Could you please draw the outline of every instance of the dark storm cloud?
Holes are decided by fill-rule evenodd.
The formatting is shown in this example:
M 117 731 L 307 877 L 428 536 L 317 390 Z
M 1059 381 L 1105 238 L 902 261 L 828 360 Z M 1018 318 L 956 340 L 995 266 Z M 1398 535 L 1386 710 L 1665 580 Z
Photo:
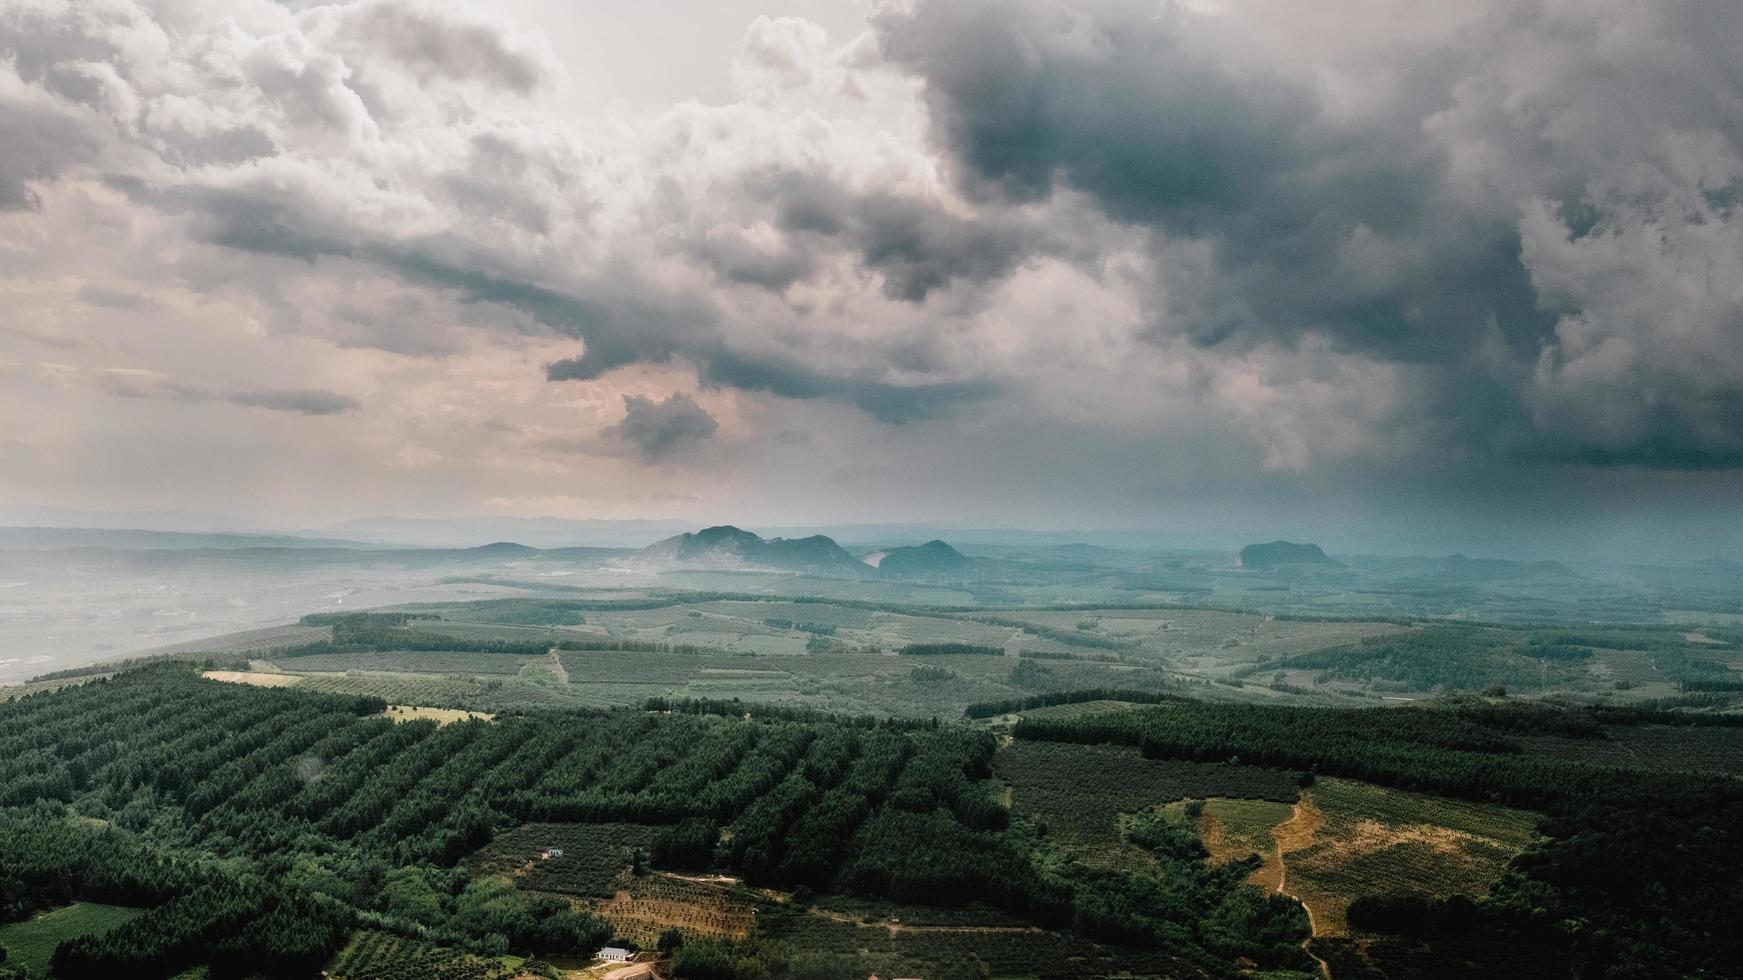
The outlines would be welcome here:
M 560 291 L 507 272 L 492 271 L 490 257 L 469 252 L 456 260 L 437 256 L 436 251 L 455 251 L 452 242 L 398 243 L 360 234 L 293 193 L 267 188 L 182 188 L 158 191 L 132 181 L 118 185 L 137 199 L 165 209 L 196 215 L 206 240 L 231 248 L 311 262 L 324 257 L 349 258 L 389 270 L 410 281 L 458 293 L 465 302 L 486 303 L 521 310 L 551 330 L 583 340 L 583 354 L 546 365 L 549 381 L 591 380 L 630 364 L 684 361 L 693 366 L 702 384 L 765 392 L 787 398 L 832 400 L 854 405 L 881 421 L 900 423 L 941 414 L 955 404 L 989 397 L 994 386 L 981 380 L 898 384 L 878 379 L 875 364 L 864 374 L 844 375 L 814 368 L 791 356 L 737 349 L 727 337 L 729 328 L 706 300 L 686 292 L 663 290 L 644 282 L 628 269 L 606 269 L 575 288 Z
M 1499 460 L 1527 457 L 1663 467 L 1727 465 L 1743 456 L 1743 427 L 1726 424 L 1743 371 L 1701 353 L 1743 343 L 1743 305 L 1662 289 L 1662 308 L 1633 308 L 1586 273 L 1609 261 L 1608 276 L 1640 275 L 1640 295 L 1667 281 L 1649 263 L 1685 263 L 1691 275 L 1733 264 L 1736 246 L 1676 233 L 1736 216 L 1713 207 L 1707 173 L 1737 167 L 1743 130 L 1736 127 L 1743 5 L 1701 0 L 1655 5 L 1647 17 L 1630 5 L 1507 5 L 1454 36 L 1377 58 L 1360 73 L 1374 104 L 1365 113 L 1333 113 L 1310 81 L 1236 58 L 1196 16 L 1140 0 L 922 0 L 909 11 L 876 17 L 885 57 L 923 79 L 936 141 L 954 163 L 962 189 L 985 208 L 1047 199 L 1064 188 L 1087 195 L 1107 217 L 1153 231 L 1158 264 L 1166 267 L 1169 242 L 1209 243 L 1212 273 L 1158 296 L 1154 331 L 1226 351 L 1324 336 L 1338 348 L 1401 366 L 1413 380 L 1414 412 L 1460 434 L 1460 450 Z M 1552 237 L 1649 235 L 1663 233 L 1661 256 L 1619 255 L 1620 249 L 1556 250 Z M 1555 203 L 1566 225 L 1537 231 L 1563 269 L 1534 260 L 1523 238 L 1533 200 Z M 1462 186 L 1473 166 L 1494 188 L 1474 196 Z M 1682 208 L 1675 201 L 1705 191 L 1709 209 Z M 1682 318 L 1691 328 L 1664 334 L 1658 324 Z M 831 213 L 815 207 L 802 213 L 825 226 Z M 1549 279 L 1572 280 L 1570 289 L 1544 288 Z
M 40 201 L 31 184 L 53 179 L 71 167 L 91 162 L 99 157 L 99 141 L 84 122 L 54 107 L 0 95 L 0 211 L 37 210 Z
M 1551 321 L 1535 311 L 1512 222 L 1446 212 L 1435 204 L 1441 162 L 1415 131 L 1432 105 L 1407 96 L 1397 116 L 1357 131 L 1339 131 L 1312 98 L 1282 79 L 1234 73 L 1216 51 L 1194 43 L 1182 17 L 1148 1 L 1080 3 L 923 3 L 912 17 L 882 20 L 887 56 L 923 76 L 938 138 L 961 164 L 966 189 L 982 198 L 1041 200 L 1063 186 L 1087 193 L 1114 220 L 1145 225 L 1171 237 L 1208 239 L 1216 244 L 1220 276 L 1209 302 L 1188 312 L 1180 326 L 1201 345 L 1258 341 L 1325 331 L 1350 347 L 1411 360 L 1461 356 L 1493 320 L 1534 353 Z M 1399 240 L 1427 251 L 1419 263 L 1426 277 L 1365 284 L 1344 264 L 1346 242 L 1359 228 L 1383 243 Z M 1443 67 L 1431 61 L 1409 85 L 1444 93 Z
M 805 254 L 804 245 L 809 238 L 832 239 L 857 253 L 862 267 L 882 275 L 884 293 L 891 298 L 918 304 L 934 291 L 958 281 L 987 282 L 1005 278 L 1022 260 L 1050 248 L 1050 234 L 1043 228 L 996 210 L 982 217 L 964 218 L 949 213 L 933 202 L 887 192 L 854 193 L 823 176 L 799 172 L 782 172 L 750 179 L 751 195 L 773 205 L 778 226 L 801 241 L 797 254 Z
M 621 422 L 603 430 L 602 434 L 608 439 L 621 440 L 645 461 L 657 461 L 669 458 L 693 448 L 711 437 L 718 427 L 717 421 L 688 395 L 675 392 L 663 401 L 632 395 L 624 395 L 625 417 Z

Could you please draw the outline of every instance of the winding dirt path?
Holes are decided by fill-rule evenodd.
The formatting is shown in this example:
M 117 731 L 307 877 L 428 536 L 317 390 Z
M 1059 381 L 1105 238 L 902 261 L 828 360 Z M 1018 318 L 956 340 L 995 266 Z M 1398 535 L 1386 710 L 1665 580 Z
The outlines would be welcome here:
M 1285 859 L 1286 851 L 1299 850 L 1311 843 L 1313 836 L 1324 823 L 1324 816 L 1312 803 L 1307 794 L 1303 793 L 1301 800 L 1295 804 L 1291 817 L 1274 828 L 1272 833 L 1276 846 L 1276 861 L 1278 866 L 1277 893 L 1294 900 L 1301 904 L 1309 919 L 1310 936 L 1299 945 L 1316 963 L 1324 980 L 1333 980 L 1329 964 L 1314 953 L 1309 947 L 1312 939 L 1318 932 L 1312 907 L 1300 897 L 1286 890 L 1288 867 Z

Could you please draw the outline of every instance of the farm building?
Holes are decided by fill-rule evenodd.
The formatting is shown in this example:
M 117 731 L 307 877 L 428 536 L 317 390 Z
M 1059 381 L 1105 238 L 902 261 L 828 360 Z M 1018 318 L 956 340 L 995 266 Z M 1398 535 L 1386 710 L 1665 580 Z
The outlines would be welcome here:
M 611 962 L 628 962 L 633 954 L 627 949 L 616 947 L 603 947 L 595 953 L 596 958 Z

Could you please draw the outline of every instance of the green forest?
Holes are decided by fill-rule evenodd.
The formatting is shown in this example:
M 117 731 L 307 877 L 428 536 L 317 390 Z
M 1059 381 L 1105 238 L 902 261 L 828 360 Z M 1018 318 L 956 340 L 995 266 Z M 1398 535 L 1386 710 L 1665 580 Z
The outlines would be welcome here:
M 1073 716 L 1023 717 L 1013 732 L 1019 743 L 1133 746 L 1142 757 L 1202 767 L 1207 782 L 1106 817 L 1127 861 L 1085 861 L 1040 818 L 1011 811 L 999 767 L 1046 765 L 1063 807 L 1075 782 L 1094 788 L 1102 773 L 1043 756 L 1001 755 L 996 732 L 969 722 L 846 716 L 737 702 L 653 699 L 638 709 L 542 711 L 452 722 L 388 720 L 383 700 L 206 681 L 190 664 L 166 662 L 0 704 L 0 923 L 83 901 L 145 910 L 108 931 L 61 941 L 50 960 L 53 977 L 169 977 L 198 966 L 214 977 L 310 977 L 345 949 L 347 963 L 376 962 L 403 943 L 409 957 L 437 947 L 471 957 L 584 955 L 615 938 L 609 922 L 553 894 L 522 887 L 467 858 L 518 825 L 646 827 L 647 850 L 633 849 L 635 869 L 726 873 L 794 900 L 765 908 L 764 928 L 740 939 L 674 937 L 671 967 L 681 977 L 842 975 L 870 967 L 851 948 L 817 959 L 802 903 L 827 894 L 904 905 L 988 910 L 1066 938 L 1145 975 L 1233 976 L 1248 967 L 1301 972 L 1349 953 L 1337 939 L 1313 938 L 1301 904 L 1247 883 L 1259 856 L 1213 864 L 1194 820 L 1155 806 L 1183 795 L 1249 795 L 1242 772 L 1266 777 L 1265 797 L 1325 774 L 1542 812 L 1542 842 L 1524 854 L 1484 900 L 1441 907 L 1409 895 L 1362 895 L 1350 918 L 1379 938 L 1365 956 L 1435 963 L 1441 949 L 1551 950 L 1570 976 L 1724 976 L 1740 951 L 1731 923 L 1742 857 L 1743 787 L 1734 778 L 1604 767 L 1527 752 L 1530 739 L 1599 740 L 1607 727 L 1724 721 L 1646 709 L 1579 710 L 1474 701 L 1427 708 L 1336 710 L 1144 698 L 1157 704 Z M 973 716 L 1131 696 L 1116 689 L 1092 689 L 975 706 Z

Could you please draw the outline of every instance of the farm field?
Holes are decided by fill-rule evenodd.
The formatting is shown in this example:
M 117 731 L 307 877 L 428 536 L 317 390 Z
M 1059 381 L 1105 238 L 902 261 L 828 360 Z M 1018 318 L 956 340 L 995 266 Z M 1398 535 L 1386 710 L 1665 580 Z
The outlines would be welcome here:
M 612 926 L 617 934 L 651 948 L 666 929 L 677 929 L 688 937 L 724 939 L 745 939 L 758 927 L 756 894 L 729 882 L 665 873 L 628 877 L 616 893 L 603 900 L 586 903 L 588 909 Z
M 735 579 L 733 588 L 767 588 L 761 596 L 500 584 L 521 594 L 468 602 L 407 605 L 396 627 L 373 626 L 361 643 L 341 612 L 312 618 L 306 623 L 217 638 L 200 645 L 210 659 L 246 658 L 255 666 L 213 663 L 254 683 L 300 683 L 255 678 L 254 673 L 281 673 L 326 692 L 378 696 L 395 703 L 492 712 L 638 705 L 655 696 L 721 699 L 859 714 L 950 718 L 971 703 L 1083 688 L 1178 690 L 1212 701 L 1340 706 L 1420 700 L 1499 685 L 1546 696 L 1561 694 L 1618 705 L 1676 697 L 1683 680 L 1721 677 L 1743 662 L 1725 627 L 1561 629 L 1299 618 L 1246 611 L 1185 607 L 1153 596 L 1129 606 L 1133 595 L 1075 585 L 1069 594 L 1088 600 L 1068 609 L 943 603 L 962 594 L 906 586 L 907 599 L 877 598 L 889 589 L 752 575 Z M 956 644 L 1004 656 L 897 657 L 907 648 Z M 1012 601 L 1058 600 L 1060 591 L 1040 588 L 1010 593 Z M 1067 718 L 1103 706 L 1075 706 L 1049 712 Z M 818 587 L 809 595 L 790 594 L 797 584 Z
M 359 931 L 338 953 L 329 965 L 327 973 L 338 980 L 506 980 L 516 974 L 521 961 L 519 957 L 486 957 L 378 931 Z
M 480 873 L 506 875 L 523 889 L 583 897 L 610 898 L 617 893 L 637 851 L 647 855 L 659 828 L 631 823 L 534 823 L 518 826 L 498 836 L 486 847 L 467 860 L 467 865 Z
M 1146 760 L 1135 749 L 1107 746 L 1085 746 L 1017 741 L 1002 748 L 994 759 L 995 773 L 1010 787 L 1011 811 L 1045 825 L 1048 835 L 1067 853 L 1093 866 L 1114 866 L 1147 860 L 1143 852 L 1125 839 L 1121 815 L 1177 801 L 1218 796 L 1267 800 L 1287 805 L 1296 799 L 1298 774 L 1282 770 L 1175 760 Z
M 906 923 L 865 925 L 775 903 L 759 907 L 759 933 L 815 953 L 819 960 L 851 962 L 880 976 L 966 978 L 981 976 L 1024 978 L 1028 980 L 1076 980 L 1085 976 L 1196 977 L 1215 975 L 1210 969 L 1183 956 L 1163 951 L 1148 951 L 1098 944 L 1070 934 L 1025 927 L 981 926 L 906 927 Z M 1307 975 L 1278 971 L 1275 980 L 1307 979 Z
M 143 914 L 143 909 L 86 902 L 81 902 L 39 914 L 29 919 L 0 927 L 0 946 L 7 954 L 4 962 L 21 968 L 31 977 L 46 977 L 51 958 L 57 946 L 63 941 L 77 936 L 100 935 L 111 931 Z
M 270 687 L 287 687 L 300 683 L 304 679 L 301 675 L 260 671 L 205 671 L 202 676 L 208 679 L 228 683 L 239 683 Z
M 1295 807 L 1289 804 L 1267 800 L 1216 798 L 1202 800 L 1197 823 L 1211 863 L 1218 865 L 1240 860 L 1256 853 L 1264 862 L 1248 878 L 1252 883 L 1269 891 L 1278 891 L 1283 879 L 1283 870 L 1275 830 L 1294 815 Z
M 1283 862 L 1281 890 L 1300 899 L 1311 910 L 1316 937 L 1346 934 L 1345 911 L 1355 897 L 1409 890 L 1437 897 L 1456 895 L 1481 898 L 1511 860 L 1531 844 L 1539 817 L 1527 812 L 1489 804 L 1450 800 L 1339 779 L 1324 778 L 1305 791 L 1293 817 L 1271 828 Z

